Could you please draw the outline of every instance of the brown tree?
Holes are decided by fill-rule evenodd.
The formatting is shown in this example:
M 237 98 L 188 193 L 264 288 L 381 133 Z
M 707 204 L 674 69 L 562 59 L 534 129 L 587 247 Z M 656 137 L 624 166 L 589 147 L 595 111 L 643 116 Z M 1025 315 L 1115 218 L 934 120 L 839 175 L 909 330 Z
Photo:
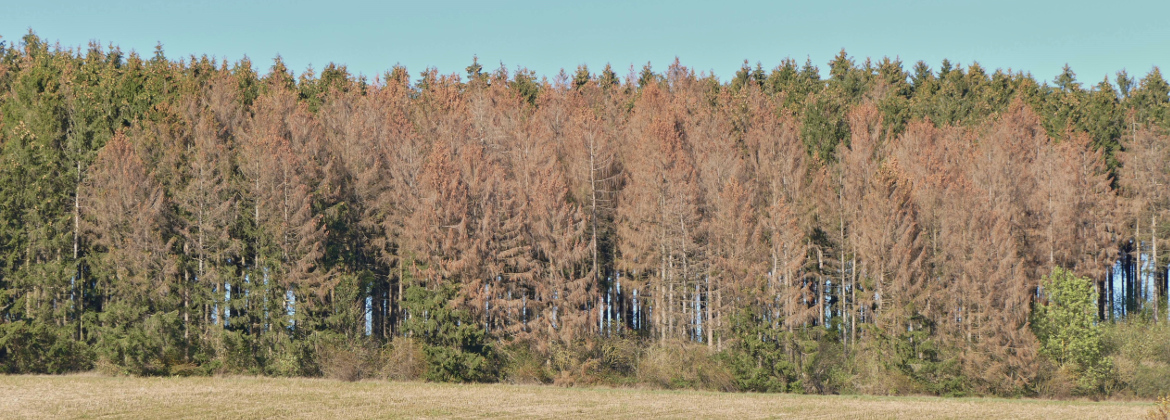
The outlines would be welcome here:
M 147 174 L 144 164 L 125 135 L 117 134 L 98 154 L 93 170 L 83 190 L 82 205 L 88 230 L 102 257 L 94 264 L 109 275 L 109 281 L 102 285 L 112 301 L 132 306 L 143 305 L 146 309 L 159 307 L 161 301 L 172 293 L 172 280 L 177 273 L 177 264 L 169 249 L 173 243 L 172 220 L 162 187 Z

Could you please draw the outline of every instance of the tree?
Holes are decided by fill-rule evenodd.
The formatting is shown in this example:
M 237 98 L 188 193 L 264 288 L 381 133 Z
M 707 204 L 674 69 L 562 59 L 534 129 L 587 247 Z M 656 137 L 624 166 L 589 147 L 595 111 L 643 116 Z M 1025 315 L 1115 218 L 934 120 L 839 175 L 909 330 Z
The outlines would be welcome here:
M 667 95 L 656 84 L 643 88 L 639 109 L 629 127 L 631 137 L 639 139 L 632 147 L 626 171 L 628 181 L 619 198 L 616 211 L 619 254 L 618 270 L 642 273 L 643 278 L 651 279 L 649 288 L 654 299 L 652 324 L 662 340 L 680 335 L 676 329 L 675 291 L 685 286 L 695 273 L 686 261 L 697 248 L 693 234 L 698 220 L 699 192 L 691 155 L 678 129 L 677 118 L 670 106 Z
M 76 172 L 66 154 L 68 116 L 62 79 L 71 54 L 50 48 L 32 32 L 21 39 L 22 59 L 8 67 L 14 70 L 6 98 L 0 106 L 0 117 L 5 123 L 0 127 L 2 138 L 0 184 L 3 188 L 0 209 L 4 221 L 0 229 L 0 247 L 4 254 L 0 259 L 6 288 L 9 292 L 11 319 L 40 323 L 63 324 L 69 320 L 73 304 L 66 302 L 79 268 L 72 251 L 77 224 L 75 216 L 77 183 Z
M 453 307 L 457 292 L 453 285 L 443 285 L 432 291 L 419 286 L 413 286 L 407 290 L 405 304 L 408 311 L 414 315 L 405 322 L 404 329 L 408 335 L 416 337 L 425 344 L 424 350 L 428 361 L 425 375 L 428 380 L 444 382 L 482 382 L 493 380 L 496 360 L 492 346 L 488 343 L 486 333 L 466 310 Z
M 180 336 L 180 326 L 169 313 L 177 307 L 172 282 L 178 270 L 171 248 L 174 243 L 172 217 L 161 186 L 147 175 L 143 163 L 124 135 L 119 135 L 109 142 L 98 155 L 92 176 L 87 182 L 82 206 L 97 253 L 94 270 L 107 294 L 108 301 L 103 306 L 98 344 L 99 352 L 104 360 L 134 369 L 139 373 L 150 373 L 183 359 L 182 345 L 167 344 Z
M 228 261 L 241 259 L 240 244 L 230 233 L 238 209 L 236 195 L 233 186 L 235 167 L 230 150 L 241 128 L 243 116 L 236 83 L 224 76 L 215 81 L 198 97 L 188 101 L 181 117 L 180 130 L 167 146 L 186 156 L 173 158 L 182 163 L 175 171 L 176 192 L 174 200 L 180 212 L 182 247 L 190 263 L 183 267 L 182 287 L 184 334 L 189 334 L 191 304 L 204 305 L 202 313 L 209 314 L 213 308 L 217 308 L 215 316 L 221 326 L 227 309 L 225 286 L 231 283 L 240 284 L 235 280 L 236 270 Z M 251 257 L 244 254 L 244 265 Z M 164 130 L 161 135 L 173 134 Z
M 1096 294 L 1091 280 L 1076 276 L 1073 272 L 1054 266 L 1052 273 L 1044 278 L 1044 295 L 1046 301 L 1036 306 L 1034 315 L 1033 328 L 1041 344 L 1041 352 L 1062 368 L 1071 369 L 1076 375 L 1078 384 L 1082 392 L 1098 391 L 1103 385 L 1111 368 L 1111 362 L 1104 354 L 1100 328 L 1096 321 Z
M 255 115 L 240 137 L 240 169 L 246 201 L 250 206 L 252 228 L 254 279 L 267 285 L 267 302 L 276 307 L 268 313 L 281 313 L 294 304 L 293 296 L 297 305 L 303 302 L 305 307 L 296 309 L 297 318 L 307 319 L 306 312 L 323 309 L 333 285 L 327 269 L 319 265 L 323 252 L 324 228 L 321 215 L 314 212 L 314 193 L 320 179 L 314 159 L 319 158 L 319 132 L 305 105 L 296 103 L 292 91 L 271 91 L 255 100 Z M 284 325 L 285 319 L 271 319 L 272 325 Z

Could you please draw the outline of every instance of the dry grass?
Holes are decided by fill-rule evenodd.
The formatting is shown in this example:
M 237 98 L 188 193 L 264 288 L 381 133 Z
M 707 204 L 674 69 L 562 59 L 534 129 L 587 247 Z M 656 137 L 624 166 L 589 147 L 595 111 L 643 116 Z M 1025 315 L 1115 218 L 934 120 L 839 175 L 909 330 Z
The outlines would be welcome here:
M 507 385 L 463 385 L 374 381 L 346 382 L 325 379 L 232 377 L 202 378 L 141 378 L 76 375 L 68 376 L 0 376 L 0 417 L 11 418 L 394 418 L 444 417 L 465 418 L 492 417 L 504 418 L 523 417 L 558 418 L 571 417 L 640 418 L 659 417 L 718 418 L 1030 418 L 1140 418 L 1152 407 L 1151 403 L 912 397 L 814 396 L 621 389 Z

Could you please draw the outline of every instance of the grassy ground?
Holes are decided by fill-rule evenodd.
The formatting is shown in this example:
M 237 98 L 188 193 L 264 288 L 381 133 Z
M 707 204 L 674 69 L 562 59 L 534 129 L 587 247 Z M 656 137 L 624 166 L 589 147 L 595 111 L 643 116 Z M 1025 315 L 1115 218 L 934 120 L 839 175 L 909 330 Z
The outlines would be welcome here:
M 1080 418 L 1142 418 L 1152 403 L 1063 401 L 962 398 L 780 395 L 594 388 L 587 389 L 546 386 L 494 385 L 464 385 L 374 381 L 350 383 L 321 379 L 241 378 L 136 378 L 74 375 L 70 376 L 0 376 L 0 418 L 394 418 L 443 417 L 468 418 L 489 417 L 512 418 L 550 417 L 629 418 L 670 417 L 707 418 L 956 418 L 1042 418 L 1066 420 Z

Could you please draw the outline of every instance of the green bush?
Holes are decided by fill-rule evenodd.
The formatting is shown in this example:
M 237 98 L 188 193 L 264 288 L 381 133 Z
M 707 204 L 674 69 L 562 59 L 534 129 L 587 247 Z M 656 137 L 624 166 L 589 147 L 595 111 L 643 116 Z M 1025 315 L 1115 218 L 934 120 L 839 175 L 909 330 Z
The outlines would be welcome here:
M 284 334 L 268 334 L 269 338 L 265 339 L 265 345 L 271 353 L 271 357 L 267 358 L 265 366 L 266 373 L 270 375 L 291 377 L 296 376 L 315 376 L 321 372 L 312 343 L 305 340 L 295 340 Z
M 774 328 L 759 319 L 754 312 L 745 310 L 737 314 L 732 321 L 732 334 L 734 338 L 723 356 L 734 378 L 736 387 L 742 390 L 757 392 L 803 392 L 803 387 L 800 378 L 799 366 L 793 363 L 785 348 L 794 345 L 790 334 L 786 331 Z
M 1050 275 L 1044 279 L 1043 285 L 1046 301 L 1035 306 L 1032 325 L 1034 333 L 1041 343 L 1041 354 L 1052 360 L 1059 368 L 1071 371 L 1076 380 L 1078 393 L 1095 393 L 1103 391 L 1111 375 L 1112 362 L 1104 353 L 1101 336 L 1101 329 L 1096 320 L 1096 307 L 1097 295 L 1090 280 L 1075 276 L 1072 272 L 1056 266 Z
M 9 323 L 0 323 L 0 373 L 27 373 L 56 374 L 90 369 L 92 365 L 92 353 L 85 343 L 74 340 L 71 336 L 75 331 L 35 322 L 17 321 Z
M 170 375 L 172 366 L 184 365 L 186 361 L 186 342 L 183 336 L 182 323 L 177 311 L 150 313 L 147 309 L 124 303 L 109 303 L 100 317 L 102 327 L 97 328 L 95 348 L 99 363 L 118 373 L 138 375 Z
M 644 356 L 643 342 L 623 333 L 610 338 L 588 337 L 565 342 L 552 340 L 543 353 L 534 352 L 529 358 L 518 358 L 521 362 L 529 365 L 519 369 L 534 373 L 535 363 L 544 361 L 542 367 L 555 384 L 568 386 L 579 385 L 626 385 L 637 381 L 635 377 L 640 359 Z
M 424 376 L 427 380 L 442 382 L 483 382 L 495 380 L 497 372 L 496 353 L 489 343 L 483 327 L 464 310 L 454 308 L 452 303 L 456 294 L 454 287 L 445 286 L 433 291 L 415 285 L 405 292 L 405 306 L 411 316 L 404 323 L 404 330 L 410 336 L 422 342 L 427 362 L 427 369 Z
M 1113 363 L 1116 384 L 1111 388 L 1105 390 L 1108 392 L 1120 392 L 1141 398 L 1157 398 L 1170 391 L 1170 326 L 1165 323 L 1156 324 L 1142 321 L 1134 321 L 1114 324 L 1106 324 L 1102 331 L 1102 341 L 1107 355 Z

